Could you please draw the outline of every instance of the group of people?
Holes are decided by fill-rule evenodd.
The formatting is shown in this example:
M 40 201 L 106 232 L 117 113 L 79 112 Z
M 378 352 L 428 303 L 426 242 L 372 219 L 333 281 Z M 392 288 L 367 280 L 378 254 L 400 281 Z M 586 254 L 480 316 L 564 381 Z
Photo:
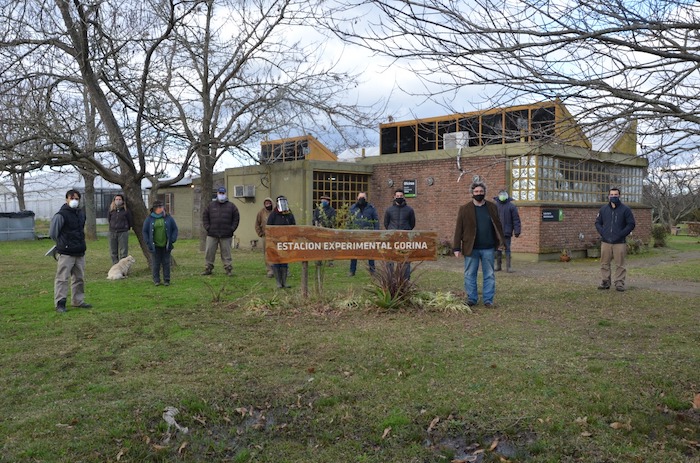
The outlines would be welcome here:
M 485 308 L 493 307 L 495 294 L 495 272 L 502 270 L 502 257 L 505 252 L 506 272 L 512 272 L 511 238 L 521 235 L 521 223 L 517 207 L 504 189 L 491 202 L 486 200 L 486 185 L 476 181 L 471 186 L 471 200 L 458 209 L 453 244 L 454 255 L 464 257 L 464 288 L 467 296 L 466 303 L 471 307 L 478 303 L 477 275 L 480 266 L 483 274 L 482 298 Z M 69 284 L 71 291 L 71 306 L 81 308 L 93 307 L 84 300 L 85 242 L 85 214 L 80 207 L 81 193 L 71 188 L 66 194 L 66 202 L 51 220 L 49 235 L 56 244 L 57 269 L 54 284 L 54 300 L 57 313 L 66 313 Z M 626 267 L 626 238 L 636 226 L 632 210 L 620 201 L 620 189 L 610 188 L 607 203 L 599 211 L 594 225 L 601 237 L 601 290 L 609 289 L 614 285 L 617 291 L 625 291 Z M 241 219 L 238 208 L 227 199 L 225 187 L 218 187 L 216 199 L 208 204 L 203 213 L 203 225 L 207 233 L 205 252 L 205 268 L 201 275 L 212 275 L 217 248 L 227 275 L 232 275 L 232 256 L 233 237 Z M 143 225 L 141 234 L 152 256 L 152 277 L 155 285 L 170 285 L 171 252 L 178 237 L 178 229 L 174 218 L 166 212 L 162 201 L 155 200 Z M 119 194 L 113 198 L 108 215 L 110 256 L 113 264 L 128 256 L 128 235 L 134 224 L 123 195 Z M 278 196 L 275 201 L 268 197 L 256 217 L 255 230 L 264 243 L 266 226 L 297 224 L 285 196 Z M 413 230 L 416 223 L 415 212 L 406 202 L 403 190 L 395 190 L 392 206 L 386 208 L 383 223 L 386 230 Z M 379 230 L 379 220 L 376 208 L 367 201 L 367 192 L 361 192 L 349 210 L 349 228 Z M 314 225 L 329 227 L 335 226 L 336 212 L 331 206 L 329 196 L 322 196 L 320 205 L 313 213 Z M 272 264 L 266 262 L 267 276 L 276 279 L 277 288 L 288 288 L 288 264 Z M 357 269 L 357 260 L 350 260 L 349 276 L 354 276 Z M 368 268 L 372 274 L 375 270 L 375 260 L 368 260 Z M 406 264 L 405 277 L 410 279 L 410 265 Z M 611 266 L 613 259 L 617 267 L 613 278 Z

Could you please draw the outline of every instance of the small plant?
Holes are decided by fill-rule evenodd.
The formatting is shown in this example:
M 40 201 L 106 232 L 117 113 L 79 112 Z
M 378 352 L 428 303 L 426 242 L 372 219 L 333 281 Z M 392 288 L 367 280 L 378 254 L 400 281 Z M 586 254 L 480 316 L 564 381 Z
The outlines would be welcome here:
M 660 224 L 655 224 L 652 229 L 652 237 L 654 240 L 654 247 L 666 247 L 666 238 L 668 234 L 668 230 L 664 225 Z
M 642 240 L 638 238 L 632 238 L 627 240 L 626 245 L 627 243 L 627 254 L 637 254 L 641 253 L 645 250 L 645 246 Z
M 562 250 L 562 251 L 559 258 L 561 262 L 569 262 L 571 259 L 571 255 L 569 249 L 566 248 Z
M 448 256 L 452 254 L 452 244 L 449 240 L 445 239 L 442 239 L 438 244 L 438 254 L 441 255 Z
M 222 302 L 222 298 L 229 280 L 225 279 L 218 290 L 214 289 L 212 285 L 206 281 L 203 281 L 204 285 L 209 289 L 212 295 L 211 302 L 215 303 Z
M 412 300 L 417 290 L 414 283 L 410 279 L 408 271 L 411 262 L 403 262 L 383 262 L 377 266 L 371 280 L 373 287 L 371 291 L 373 294 L 372 302 L 379 307 L 384 309 L 395 310 L 412 305 Z
M 472 310 L 465 304 L 463 299 L 451 292 L 438 292 L 420 291 L 422 292 L 417 292 L 414 298 L 414 303 L 429 311 L 442 312 L 472 313 Z

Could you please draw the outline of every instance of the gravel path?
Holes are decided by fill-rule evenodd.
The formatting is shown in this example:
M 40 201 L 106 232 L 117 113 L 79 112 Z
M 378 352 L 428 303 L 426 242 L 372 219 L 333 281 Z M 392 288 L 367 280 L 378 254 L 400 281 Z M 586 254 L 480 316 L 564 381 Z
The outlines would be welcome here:
M 691 260 L 700 260 L 700 251 L 683 252 L 672 250 L 665 250 L 662 255 L 648 256 L 634 256 L 628 257 L 627 264 L 628 273 L 626 282 L 628 290 L 641 289 L 647 289 L 669 293 L 700 297 L 700 282 L 677 281 L 668 279 L 657 279 L 652 276 L 635 272 L 636 269 L 670 265 Z M 514 259 L 513 264 L 514 273 L 498 272 L 498 279 L 519 278 L 545 279 L 549 281 L 556 280 L 569 283 L 586 284 L 596 287 L 600 282 L 599 261 L 592 259 L 576 259 L 567 263 L 556 261 L 534 262 L 519 261 Z M 426 268 L 437 268 L 459 272 L 463 272 L 463 258 L 440 257 L 438 261 L 427 261 L 422 264 Z M 700 274 L 700 265 L 698 270 Z

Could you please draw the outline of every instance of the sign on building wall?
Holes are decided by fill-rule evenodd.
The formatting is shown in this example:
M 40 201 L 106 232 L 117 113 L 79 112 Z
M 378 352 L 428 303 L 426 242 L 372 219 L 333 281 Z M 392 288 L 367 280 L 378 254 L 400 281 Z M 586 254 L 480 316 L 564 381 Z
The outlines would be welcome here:
M 265 230 L 265 247 L 266 259 L 273 263 L 283 263 L 322 260 L 345 260 L 349 259 L 399 261 L 407 260 L 412 261 L 437 260 L 437 232 L 419 231 L 389 230 L 378 231 L 372 230 L 344 230 L 307 226 L 268 226 Z
M 561 209 L 542 209 L 542 222 L 551 222 L 556 221 L 558 222 L 563 221 L 564 217 L 563 210 Z
M 416 181 L 415 179 L 413 180 L 404 180 L 403 183 L 403 188 L 404 196 L 408 198 L 416 197 Z

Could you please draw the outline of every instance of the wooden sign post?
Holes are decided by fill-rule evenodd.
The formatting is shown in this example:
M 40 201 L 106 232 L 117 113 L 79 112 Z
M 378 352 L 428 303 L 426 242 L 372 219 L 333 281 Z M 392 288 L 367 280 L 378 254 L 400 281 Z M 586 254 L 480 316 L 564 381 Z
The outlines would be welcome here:
M 307 226 L 270 226 L 265 228 L 265 252 L 267 261 L 271 263 L 282 263 L 333 260 L 349 260 L 420 261 L 437 259 L 437 233 L 425 231 L 387 230 L 382 231 L 370 230 L 346 230 Z M 304 295 L 308 294 L 308 278 L 302 278 L 302 290 Z

